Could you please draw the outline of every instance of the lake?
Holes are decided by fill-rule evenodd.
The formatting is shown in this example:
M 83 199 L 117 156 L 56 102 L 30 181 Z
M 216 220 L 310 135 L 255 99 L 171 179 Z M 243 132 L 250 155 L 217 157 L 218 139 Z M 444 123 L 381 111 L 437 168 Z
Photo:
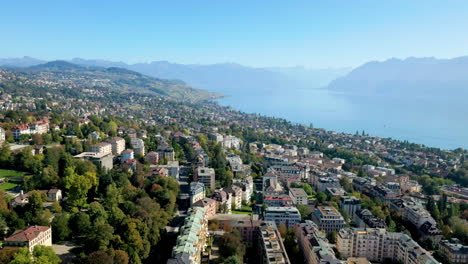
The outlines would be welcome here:
M 372 136 L 388 137 L 445 149 L 453 149 L 459 147 L 468 148 L 468 107 L 466 107 L 466 98 L 432 96 L 428 95 L 412 96 L 368 96 L 335 92 L 322 89 L 298 89 L 288 93 L 278 92 L 247 94 L 225 97 L 218 100 L 219 104 L 232 107 L 245 112 L 284 118 L 293 122 L 308 125 L 312 123 L 314 127 L 341 132 L 352 133 L 364 131 Z

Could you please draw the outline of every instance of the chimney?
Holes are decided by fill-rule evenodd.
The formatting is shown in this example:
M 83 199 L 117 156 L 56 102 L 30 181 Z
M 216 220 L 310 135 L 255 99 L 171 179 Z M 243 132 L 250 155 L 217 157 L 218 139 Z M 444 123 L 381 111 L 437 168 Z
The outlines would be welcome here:
M 21 190 L 20 193 L 21 196 L 25 195 L 24 194 L 23 190 Z

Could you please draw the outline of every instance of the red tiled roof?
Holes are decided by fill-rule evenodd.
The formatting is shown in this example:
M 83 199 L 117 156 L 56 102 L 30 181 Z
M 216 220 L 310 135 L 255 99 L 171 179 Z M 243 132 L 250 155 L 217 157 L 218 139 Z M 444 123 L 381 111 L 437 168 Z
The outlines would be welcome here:
M 32 226 L 22 230 L 18 230 L 13 233 L 10 237 L 6 238 L 5 237 L 5 241 L 15 241 L 19 242 L 30 241 L 37 237 L 41 232 L 43 232 L 47 231 L 50 227 L 44 226 Z

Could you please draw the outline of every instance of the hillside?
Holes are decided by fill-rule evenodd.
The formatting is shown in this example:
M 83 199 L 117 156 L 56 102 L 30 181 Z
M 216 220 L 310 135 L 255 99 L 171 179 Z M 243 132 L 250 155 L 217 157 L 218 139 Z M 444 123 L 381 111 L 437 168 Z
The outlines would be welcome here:
M 330 83 L 328 88 L 332 90 L 344 92 L 350 92 L 364 94 L 387 94 L 392 95 L 396 94 L 409 95 L 435 95 L 454 96 L 468 95 L 468 57 L 460 57 L 452 59 L 420 58 L 408 58 L 404 60 L 396 59 L 391 59 L 381 62 L 369 62 L 353 70 L 349 74 Z
M 83 66 L 64 61 L 54 61 L 25 68 L 5 69 L 4 75 L 8 72 L 14 76 L 13 80 L 16 86 L 25 88 L 27 87 L 59 89 L 67 88 L 72 89 L 97 89 L 102 92 L 109 91 L 116 91 L 126 93 L 138 93 L 159 96 L 164 96 L 179 100 L 196 101 L 219 97 L 221 95 L 193 88 L 181 81 L 177 80 L 170 80 L 153 78 L 130 70 L 114 67 L 105 68 L 101 67 Z M 6 83 L 13 84 L 11 79 L 0 78 L 0 83 Z

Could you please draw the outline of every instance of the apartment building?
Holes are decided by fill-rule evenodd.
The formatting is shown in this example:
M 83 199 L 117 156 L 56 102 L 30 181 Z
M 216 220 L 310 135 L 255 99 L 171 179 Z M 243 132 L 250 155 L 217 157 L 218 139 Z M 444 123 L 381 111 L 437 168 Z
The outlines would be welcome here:
M 269 207 L 278 207 L 289 206 L 293 206 L 293 201 L 291 197 L 287 195 L 283 194 L 277 195 L 271 195 L 266 194 L 263 200 L 264 204 L 268 206 Z
M 200 207 L 190 208 L 189 215 L 185 218 L 184 225 L 181 227 L 179 236 L 177 238 L 176 244 L 173 249 L 172 258 L 167 261 L 168 264 L 178 264 L 182 263 L 187 264 L 197 264 L 201 263 L 201 254 L 205 249 L 207 244 L 206 242 L 209 235 L 207 226 L 208 222 L 205 216 L 206 212 L 204 208 Z
M 274 222 L 266 222 L 259 226 L 259 236 L 258 240 L 259 254 L 262 260 L 261 263 L 266 264 L 290 264 L 290 262 L 279 232 Z
M 111 154 L 112 152 L 112 146 L 110 143 L 102 142 L 103 143 L 98 143 L 93 145 L 90 147 L 90 151 L 95 153 L 104 155 L 107 154 Z
M 195 170 L 194 179 L 196 181 L 198 181 L 204 184 L 206 188 L 213 190 L 215 189 L 215 170 L 212 168 L 203 167 L 199 167 Z
M 343 262 L 337 259 L 334 252 L 332 247 L 328 242 L 325 236 L 319 229 L 317 225 L 313 222 L 309 220 L 304 221 L 306 222 L 298 225 L 295 230 L 297 238 L 298 244 L 304 257 L 304 264 L 320 264 L 324 263 L 331 264 L 342 264 Z
M 274 222 L 278 225 L 281 223 L 287 224 L 285 225 L 289 226 L 293 226 L 301 221 L 301 217 L 300 213 L 296 207 L 267 207 L 265 211 L 265 221 L 270 221 Z
M 340 198 L 339 205 L 341 209 L 345 212 L 350 219 L 354 219 L 355 213 L 361 209 L 361 200 L 353 196 L 343 196 L 341 197 Z
M 112 154 L 116 156 L 121 154 L 125 149 L 125 139 L 124 139 L 120 137 L 114 137 L 107 141 L 111 144 L 112 148 Z
M 338 231 L 342 228 L 344 228 L 346 224 L 345 220 L 335 207 L 328 206 L 319 206 L 312 212 L 312 220 L 319 226 L 320 230 L 324 230 L 327 234 L 333 231 Z
M 135 154 L 136 155 L 140 155 L 144 156 L 145 154 L 145 148 L 144 141 L 142 139 L 138 138 L 131 138 L 131 145 L 134 150 Z
M 468 246 L 462 244 L 461 241 L 456 238 L 453 238 L 449 240 L 442 240 L 439 244 L 439 248 L 441 251 L 451 263 L 457 264 L 468 263 Z
M 191 182 L 190 185 L 189 195 L 190 199 L 190 206 L 196 202 L 205 198 L 205 187 L 203 183 L 199 182 Z
M 301 188 L 290 188 L 289 190 L 289 194 L 292 199 L 292 200 L 295 205 L 299 205 L 299 204 L 303 205 L 307 205 L 308 203 L 308 197 L 306 192 Z
M 341 256 L 345 258 L 354 257 L 364 257 L 373 262 L 382 262 L 386 261 L 395 262 L 399 262 L 405 264 L 438 264 L 438 262 L 424 249 L 407 235 L 402 233 L 396 233 L 388 232 L 384 228 L 344 228 L 339 231 L 337 238 L 337 249 Z
M 48 246 L 52 246 L 52 228 L 45 226 L 32 226 L 27 228 L 20 230 L 15 231 L 12 235 L 4 239 L 3 243 L 3 247 L 27 247 L 31 253 L 35 246 L 39 245 Z

